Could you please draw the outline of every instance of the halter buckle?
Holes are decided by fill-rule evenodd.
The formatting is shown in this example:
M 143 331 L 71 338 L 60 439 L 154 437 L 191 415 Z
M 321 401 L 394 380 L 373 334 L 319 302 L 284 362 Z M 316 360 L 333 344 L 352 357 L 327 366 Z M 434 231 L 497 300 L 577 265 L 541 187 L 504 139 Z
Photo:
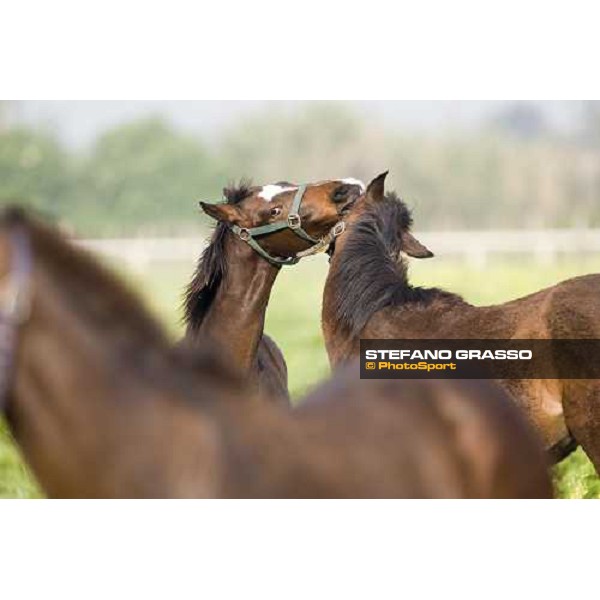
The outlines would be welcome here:
M 240 228 L 238 232 L 238 237 L 242 240 L 246 242 L 251 238 L 251 234 L 247 228 Z
M 287 220 L 288 227 L 291 229 L 297 229 L 301 227 L 301 220 L 299 214 L 295 213 L 288 215 Z

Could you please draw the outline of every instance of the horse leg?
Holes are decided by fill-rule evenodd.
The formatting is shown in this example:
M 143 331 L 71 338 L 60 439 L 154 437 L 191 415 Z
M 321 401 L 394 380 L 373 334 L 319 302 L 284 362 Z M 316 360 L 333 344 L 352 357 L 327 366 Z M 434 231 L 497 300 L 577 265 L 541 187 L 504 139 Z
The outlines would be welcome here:
M 600 476 L 600 380 L 569 380 L 564 387 L 563 404 L 566 424 L 573 437 L 583 449 L 594 466 L 596 471 Z

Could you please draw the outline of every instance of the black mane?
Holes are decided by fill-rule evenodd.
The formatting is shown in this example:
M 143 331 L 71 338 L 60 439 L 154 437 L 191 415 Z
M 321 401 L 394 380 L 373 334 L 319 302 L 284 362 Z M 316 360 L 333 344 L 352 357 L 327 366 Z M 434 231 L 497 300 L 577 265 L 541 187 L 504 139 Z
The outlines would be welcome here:
M 333 306 L 333 316 L 339 327 L 352 336 L 359 335 L 373 314 L 386 307 L 413 302 L 425 305 L 441 297 L 461 300 L 458 296 L 436 288 L 412 287 L 408 281 L 407 262 L 399 259 L 402 248 L 402 233 L 411 229 L 412 217 L 407 205 L 392 191 L 362 215 L 348 234 L 349 238 L 336 261 L 336 269 L 331 273 L 330 285 L 334 289 Z
M 235 205 L 241 202 L 252 194 L 252 186 L 250 181 L 246 180 L 242 180 L 237 186 L 232 184 L 222 190 L 227 204 Z
M 227 277 L 227 264 L 225 258 L 225 242 L 229 229 L 226 223 L 218 222 L 215 227 L 209 244 L 202 253 L 191 281 L 187 287 L 184 296 L 184 322 L 190 332 L 199 329 L 222 281 Z M 252 194 L 250 181 L 243 181 L 237 186 L 228 186 L 223 191 L 226 203 L 234 205 L 239 203 Z

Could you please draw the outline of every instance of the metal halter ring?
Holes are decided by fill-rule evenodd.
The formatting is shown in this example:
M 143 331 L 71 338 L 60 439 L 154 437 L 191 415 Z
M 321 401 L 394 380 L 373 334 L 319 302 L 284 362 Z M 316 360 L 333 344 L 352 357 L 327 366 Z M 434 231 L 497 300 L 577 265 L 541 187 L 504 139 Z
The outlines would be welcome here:
M 345 229 L 346 229 L 346 225 L 345 221 L 339 221 L 334 227 L 331 232 L 332 237 L 335 238 L 344 233 Z
M 289 214 L 287 218 L 287 223 L 289 228 L 292 229 L 298 229 L 301 225 L 301 219 L 299 215 L 300 214 L 295 213 L 293 214 Z
M 248 229 L 246 228 L 240 228 L 238 232 L 238 235 L 240 239 L 247 242 L 251 237 L 251 235 Z

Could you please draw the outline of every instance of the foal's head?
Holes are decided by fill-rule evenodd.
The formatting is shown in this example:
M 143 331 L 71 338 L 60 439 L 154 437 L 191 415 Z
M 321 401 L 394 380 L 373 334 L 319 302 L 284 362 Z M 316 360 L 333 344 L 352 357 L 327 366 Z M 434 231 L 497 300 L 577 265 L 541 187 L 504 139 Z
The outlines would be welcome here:
M 416 258 L 428 258 L 433 256 L 432 252 L 414 237 L 410 231 L 413 223 L 411 212 L 401 198 L 394 192 L 385 193 L 384 187 L 387 171 L 378 176 L 370 182 L 365 192 L 356 202 L 350 218 L 355 221 L 356 232 L 352 237 L 360 237 L 365 244 L 377 242 L 383 246 L 387 254 L 395 261 L 401 261 L 403 254 Z M 331 244 L 330 255 L 335 251 L 335 244 Z M 360 244 L 355 250 L 360 251 Z
M 293 208 L 293 203 L 300 186 L 286 182 L 256 187 L 244 182 L 237 187 L 228 187 L 223 190 L 224 202 L 217 204 L 200 203 L 202 211 L 218 221 L 211 239 L 200 259 L 195 274 L 186 292 L 184 304 L 185 321 L 190 329 L 194 330 L 200 327 L 221 283 L 227 278 L 229 260 L 244 260 L 239 257 L 228 256 L 227 248 L 249 248 L 244 244 L 228 245 L 228 241 L 237 235 L 234 231 L 246 230 L 278 223 L 285 223 Z M 302 229 L 311 237 L 318 239 L 325 235 L 349 210 L 365 189 L 361 181 L 351 179 L 325 181 L 307 185 L 298 212 Z M 297 252 L 305 250 L 314 243 L 297 236 L 289 227 L 278 231 L 255 237 L 262 249 L 271 256 L 283 259 L 294 256 Z M 250 256 L 256 256 L 252 250 Z
M 271 256 L 285 258 L 292 257 L 312 246 L 314 242 L 326 236 L 334 226 L 342 221 L 357 221 L 376 217 L 381 223 L 378 229 L 392 256 L 399 258 L 401 253 L 417 258 L 428 258 L 433 254 L 410 233 L 412 222 L 409 210 L 403 202 L 393 193 L 385 195 L 383 190 L 387 172 L 378 176 L 366 187 L 357 179 L 329 180 L 308 184 L 303 194 L 298 212 L 302 228 L 314 241 L 308 241 L 288 228 L 262 233 L 254 237 L 262 249 Z M 229 229 L 237 227 L 243 230 L 252 230 L 286 222 L 293 210 L 294 201 L 297 197 L 300 186 L 286 182 L 261 186 L 242 185 L 237 188 L 224 189 L 225 202 L 218 204 L 199 203 L 204 212 L 219 222 L 212 242 L 222 240 Z
M 300 186 L 289 182 L 280 182 L 262 186 L 252 186 L 243 184 L 236 188 L 227 188 L 223 190 L 225 202 L 217 204 L 200 203 L 202 210 L 207 214 L 218 221 L 222 229 L 233 226 L 248 230 L 286 221 L 292 212 L 293 203 Z M 365 185 L 359 180 L 348 178 L 323 181 L 306 185 L 298 213 L 302 227 L 311 238 L 319 239 L 326 235 L 335 224 L 346 215 L 354 203 L 365 191 Z M 310 242 L 297 235 L 290 229 L 283 229 L 272 233 L 261 235 L 257 238 L 261 246 L 268 254 L 278 257 L 289 257 L 312 246 Z
M 78 247 L 58 231 L 18 208 L 12 208 L 0 213 L 0 309 L 6 296 L 7 284 L 26 279 L 21 286 L 24 290 L 19 297 L 25 297 L 31 311 L 46 315 L 56 307 L 60 307 L 60 316 L 64 321 L 57 320 L 47 324 L 60 330 L 75 329 L 83 323 L 89 329 L 96 332 L 96 339 L 101 340 L 101 333 L 107 338 L 126 324 L 130 339 L 142 340 L 144 344 L 163 343 L 165 338 L 161 329 L 134 293 L 86 251 Z M 46 309 L 34 311 L 42 306 Z M 52 310 L 45 310 L 51 305 Z
M 324 300 L 323 323 L 326 330 L 348 336 L 360 336 L 372 316 L 377 312 L 389 306 L 395 306 L 410 302 L 425 303 L 439 294 L 439 290 L 427 290 L 409 285 L 405 255 L 417 258 L 427 258 L 434 255 L 410 233 L 412 219 L 409 209 L 395 193 L 384 194 L 385 173 L 373 180 L 355 204 L 347 219 L 348 227 L 329 249 L 330 255 L 335 254 L 327 281 Z

